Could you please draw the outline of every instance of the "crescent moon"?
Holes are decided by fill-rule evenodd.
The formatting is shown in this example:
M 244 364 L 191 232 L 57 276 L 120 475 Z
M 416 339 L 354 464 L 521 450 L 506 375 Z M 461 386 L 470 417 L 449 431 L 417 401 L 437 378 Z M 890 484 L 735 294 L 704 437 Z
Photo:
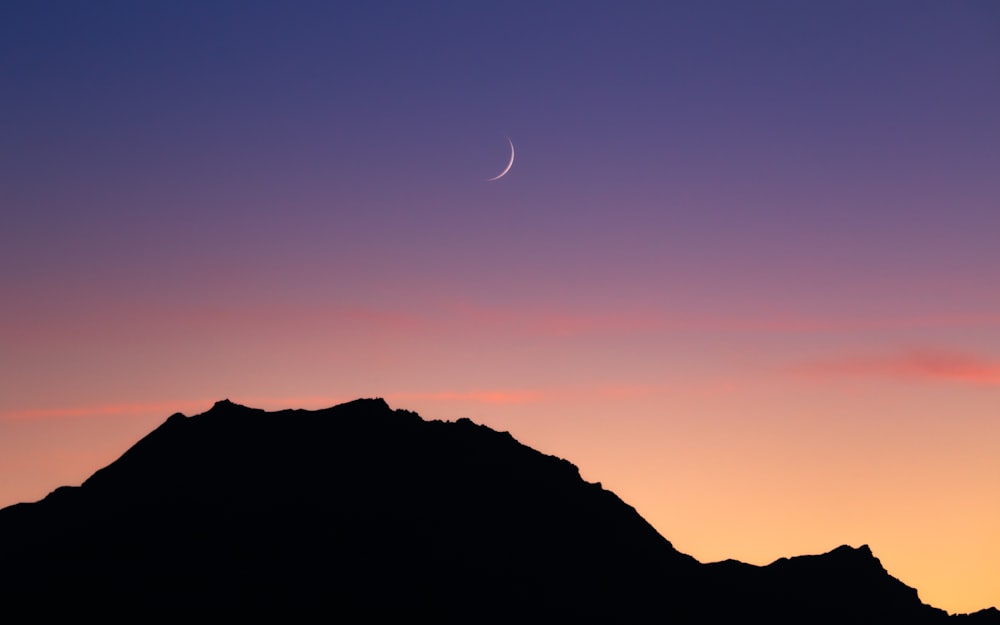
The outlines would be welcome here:
M 494 181 L 498 180 L 506 175 L 510 170 L 513 164 L 515 155 L 514 151 L 514 147 L 512 142 L 508 136 L 507 139 L 511 150 L 510 159 L 507 165 L 500 174 L 492 178 L 487 179 L 487 181 Z

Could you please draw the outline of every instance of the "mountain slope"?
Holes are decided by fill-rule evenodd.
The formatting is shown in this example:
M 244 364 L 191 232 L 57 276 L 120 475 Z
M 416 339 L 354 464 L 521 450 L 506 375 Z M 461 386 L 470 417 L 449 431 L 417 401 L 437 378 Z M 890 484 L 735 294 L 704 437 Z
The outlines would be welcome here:
M 915 591 L 889 576 L 868 549 L 841 548 L 825 555 L 794 558 L 760 568 L 733 562 L 704 565 L 677 551 L 629 506 L 610 492 L 582 480 L 573 464 L 522 446 L 510 436 L 463 419 L 453 423 L 422 420 L 416 413 L 391 409 L 381 400 L 359 400 L 324 410 L 268 413 L 223 401 L 198 417 L 175 415 L 77 488 L 60 488 L 40 502 L 0 509 L 0 602 L 44 620 L 66 614 L 170 620 L 195 614 L 223 617 L 322 618 L 355 622 L 426 618 L 439 622 L 723 622 L 753 616 L 766 622 L 945 623 L 952 619 L 920 602 Z

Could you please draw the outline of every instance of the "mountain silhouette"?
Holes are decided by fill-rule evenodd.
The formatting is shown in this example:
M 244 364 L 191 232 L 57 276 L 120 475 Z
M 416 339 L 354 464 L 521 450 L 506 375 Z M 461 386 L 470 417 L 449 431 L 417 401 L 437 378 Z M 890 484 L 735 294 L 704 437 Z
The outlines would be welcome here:
M 890 576 L 868 548 L 839 547 L 826 554 L 782 559 L 763 567 L 732 561 L 704 564 L 678 551 L 632 508 L 599 484 L 584 482 L 573 463 L 526 448 L 509 435 L 461 418 L 456 422 L 426 421 L 414 412 L 392 409 L 381 399 L 362 399 L 323 410 L 266 412 L 223 401 L 197 417 L 176 414 L 78 487 L 61 487 L 39 502 L 0 509 L 0 606 L 23 621 L 94 617 L 109 620 L 174 621 L 180 618 L 342 620 L 351 623 L 425 620 L 438 623 L 805 623 L 1000 624 L 1000 612 L 992 609 L 953 617 L 920 601 L 916 591 Z

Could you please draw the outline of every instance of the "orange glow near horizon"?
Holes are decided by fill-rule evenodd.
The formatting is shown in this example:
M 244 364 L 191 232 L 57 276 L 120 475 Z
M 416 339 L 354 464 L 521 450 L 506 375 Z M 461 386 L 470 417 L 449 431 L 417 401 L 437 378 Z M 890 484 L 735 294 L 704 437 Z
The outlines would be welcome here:
M 897 393 L 871 405 L 864 395 L 844 394 L 835 387 L 801 388 L 777 404 L 773 394 L 796 379 L 788 376 L 707 395 L 696 388 L 630 386 L 540 390 L 480 390 L 394 393 L 386 397 L 392 407 L 416 410 L 426 419 L 455 419 L 463 415 L 514 435 L 520 442 L 573 461 L 587 481 L 598 481 L 632 505 L 680 550 L 704 561 L 734 558 L 760 565 L 790 555 L 824 552 L 840 544 L 869 544 L 889 572 L 920 591 L 922 600 L 955 611 L 979 610 L 994 590 L 987 581 L 1000 575 L 1000 541 L 993 530 L 1000 518 L 996 497 L 996 459 L 989 442 L 1000 430 L 984 403 L 976 410 L 966 402 L 962 424 L 936 422 L 931 418 L 940 403 L 954 399 L 956 390 L 932 392 L 922 400 Z M 149 431 L 180 406 L 187 415 L 208 409 L 211 402 L 188 402 L 183 406 L 160 402 L 24 411 L 0 415 L 0 427 L 47 438 L 50 451 L 39 457 L 49 468 L 42 478 L 48 485 L 21 500 L 36 500 L 57 485 L 81 481 L 90 472 L 114 459 L 143 433 L 135 426 L 144 421 Z M 353 399 L 349 397 L 232 397 L 233 402 L 274 410 L 289 407 L 317 408 Z M 104 444 L 104 454 L 74 452 L 74 446 L 87 447 L 83 433 L 97 422 L 107 434 L 128 423 L 129 441 L 116 434 L 118 446 Z M 888 414 L 908 412 L 909 428 L 864 416 L 875 409 Z M 955 582 L 955 567 L 973 566 L 983 583 Z M 0 466 L 6 498 L 25 490 L 11 486 L 11 473 Z M 18 462 L 9 449 L 0 449 L 0 456 Z M 811 401 L 823 409 L 805 411 Z M 834 417 L 855 414 L 848 421 Z

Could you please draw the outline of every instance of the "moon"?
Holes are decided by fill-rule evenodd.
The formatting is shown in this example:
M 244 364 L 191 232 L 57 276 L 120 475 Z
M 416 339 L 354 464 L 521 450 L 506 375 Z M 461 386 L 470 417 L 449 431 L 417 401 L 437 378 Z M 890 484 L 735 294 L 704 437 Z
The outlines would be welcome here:
M 508 142 L 510 145 L 511 154 L 510 152 L 510 159 L 507 165 L 500 174 L 492 178 L 487 179 L 487 181 L 495 181 L 500 179 L 506 175 L 510 170 L 513 164 L 515 155 L 514 148 L 513 144 L 509 137 L 507 137 Z

